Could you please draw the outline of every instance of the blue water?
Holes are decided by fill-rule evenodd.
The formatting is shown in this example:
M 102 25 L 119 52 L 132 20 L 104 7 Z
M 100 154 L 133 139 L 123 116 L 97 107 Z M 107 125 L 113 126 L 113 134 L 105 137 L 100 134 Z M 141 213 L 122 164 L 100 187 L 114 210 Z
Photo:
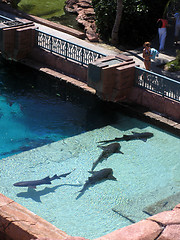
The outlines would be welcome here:
M 0 192 L 14 200 L 53 224 L 71 236 L 81 236 L 90 239 L 96 238 L 148 217 L 142 210 L 151 205 L 158 206 L 157 202 L 161 200 L 167 202 L 166 198 L 171 196 L 174 200 L 173 204 L 168 200 L 167 206 L 174 207 L 179 201 L 175 195 L 180 193 L 180 141 L 178 137 L 149 124 L 123 114 L 114 110 L 109 111 L 98 102 L 92 102 L 92 106 L 78 101 L 73 102 L 46 95 L 26 87 L 26 91 L 15 87 L 10 80 L 9 88 L 5 87 L 1 94 L 2 100 L 2 109 L 8 109 L 2 111 L 1 120 L 6 113 L 8 121 L 3 120 L 1 127 L 4 123 L 4 138 L 2 142 L 9 152 L 20 146 L 29 145 L 29 138 L 33 143 L 38 139 L 49 143 L 47 145 L 1 159 L 0 170 L 1 179 L 0 186 Z M 90 175 L 89 171 L 94 161 L 98 158 L 102 151 L 98 146 L 98 141 L 119 137 L 125 134 L 131 134 L 132 131 L 141 132 L 150 131 L 155 135 L 146 142 L 138 140 L 127 142 L 120 142 L 122 154 L 114 154 L 97 166 L 96 171 L 105 168 L 112 168 L 117 181 L 107 180 L 88 188 L 82 196 L 77 199 L 78 193 L 84 183 Z M 13 183 L 21 181 L 41 179 L 45 177 L 68 172 L 75 169 L 68 177 L 60 180 L 54 180 L 51 185 L 43 185 L 33 189 L 14 187 Z M 17 147 L 10 143 L 19 142 L 19 139 L 23 139 Z M 2 82 L 2 86 L 7 86 L 7 82 Z M 17 127 L 21 128 L 19 137 Z M 57 142 L 50 143 L 50 138 Z M 6 73 L 0 74 L 8 76 L 10 75 Z M 166 209 L 161 206 L 162 211 Z M 9 121 L 10 125 L 6 125 Z M 12 92 L 11 90 L 17 88 Z
M 111 111 L 103 113 L 103 107 L 98 101 L 94 104 L 88 106 L 81 100 L 76 99 L 76 103 L 72 102 L 67 94 L 65 96 L 61 92 L 56 95 L 45 94 L 35 88 L 31 80 L 35 76 L 29 72 L 25 72 L 8 67 L 4 68 L 1 64 L 0 71 L 0 127 L 1 131 L 0 138 L 0 158 L 8 156 L 25 151 L 65 138 L 78 134 L 103 125 L 107 121 L 112 121 L 113 117 L 110 113 Z M 97 105 L 100 104 L 100 111 L 99 112 Z M 90 122 L 96 118 L 96 122 Z M 60 95 L 63 95 L 62 99 Z

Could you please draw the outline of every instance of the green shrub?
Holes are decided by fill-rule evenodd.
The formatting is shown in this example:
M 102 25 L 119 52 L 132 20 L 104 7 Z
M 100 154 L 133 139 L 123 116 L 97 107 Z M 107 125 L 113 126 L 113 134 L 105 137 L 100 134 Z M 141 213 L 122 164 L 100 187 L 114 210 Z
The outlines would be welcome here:
M 163 16 L 164 9 L 168 1 L 169 0 L 123 0 L 123 10 L 121 22 L 119 32 L 119 43 L 123 45 L 129 45 L 134 47 L 137 46 L 141 46 L 146 41 L 151 41 L 157 33 L 157 27 L 156 25 L 157 19 Z M 91 0 L 95 11 L 97 21 L 96 22 L 98 30 L 100 37 L 104 40 L 110 40 L 112 30 L 116 14 L 116 0 Z
M 97 30 L 101 38 L 106 41 L 110 41 L 108 40 L 110 39 L 113 26 L 115 20 L 116 12 L 116 0 L 92 0 L 92 4 L 95 11 L 96 17 L 96 25 L 98 30 Z
M 165 69 L 172 72 L 179 71 L 180 71 L 180 50 L 177 50 L 176 59 L 172 61 L 170 61 L 170 62 L 166 64 Z

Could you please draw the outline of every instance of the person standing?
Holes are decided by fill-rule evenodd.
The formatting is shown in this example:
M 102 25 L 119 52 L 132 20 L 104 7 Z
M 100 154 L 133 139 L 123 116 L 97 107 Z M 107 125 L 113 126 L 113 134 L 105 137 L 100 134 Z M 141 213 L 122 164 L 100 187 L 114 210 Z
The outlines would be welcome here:
M 159 51 L 163 51 L 164 49 L 165 42 L 167 33 L 166 27 L 168 26 L 168 20 L 166 19 L 160 18 L 162 19 L 158 19 L 157 23 L 158 27 L 159 41 Z
M 176 12 L 174 15 L 176 21 L 175 24 L 175 44 L 179 43 L 178 42 L 178 38 L 180 31 L 180 12 Z
M 144 63 L 146 70 L 149 70 L 150 72 L 151 66 L 151 53 L 150 42 L 145 42 L 143 46 L 144 46 L 143 53 Z

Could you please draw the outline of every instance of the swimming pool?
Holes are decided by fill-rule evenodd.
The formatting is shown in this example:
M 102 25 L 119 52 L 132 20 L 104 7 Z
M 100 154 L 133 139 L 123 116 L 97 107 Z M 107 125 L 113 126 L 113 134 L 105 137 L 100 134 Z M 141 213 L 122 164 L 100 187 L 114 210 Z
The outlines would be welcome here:
M 88 118 L 87 127 L 91 122 L 95 123 L 96 127 L 88 127 L 80 128 L 80 131 L 59 141 L 15 155 L 1 159 L 0 170 L 1 175 L 0 192 L 14 200 L 53 224 L 70 235 L 85 237 L 91 239 L 98 237 L 117 229 L 128 225 L 147 217 L 149 216 L 142 210 L 146 210 L 150 206 L 159 206 L 158 201 L 164 200 L 162 211 L 168 204 L 166 198 L 178 194 L 180 188 L 179 163 L 180 139 L 175 136 L 146 123 L 124 115 L 124 114 L 111 111 L 103 124 L 102 117 L 100 121 L 92 108 L 83 120 L 83 124 Z M 115 153 L 98 165 L 95 170 L 99 170 L 103 168 L 112 168 L 117 181 L 108 180 L 92 186 L 87 189 L 81 197 L 77 197 L 84 183 L 91 174 L 87 172 L 91 169 L 93 163 L 103 151 L 97 147 L 99 141 L 122 136 L 124 134 L 131 134 L 132 131 L 141 132 L 151 132 L 155 135 L 146 142 L 138 140 L 120 142 L 122 154 Z M 51 185 L 46 185 L 38 186 L 37 189 L 31 189 L 14 187 L 13 184 L 20 181 L 40 179 L 49 175 L 51 177 L 55 174 L 59 174 L 71 171 L 75 169 L 70 175 L 63 179 L 59 180 L 54 180 Z M 91 116 L 91 120 L 87 116 Z M 112 115 L 112 123 L 110 120 Z
M 22 67 L 19 69 L 17 65 L 15 69 L 11 67 L 1 65 L 0 70 L 0 127 L 1 131 L 0 138 L 0 158 L 1 158 L 47 144 L 58 140 L 85 132 L 93 128 L 97 128 L 114 119 L 115 114 L 106 110 L 104 105 L 99 101 L 84 102 L 85 98 L 75 97 L 75 90 L 72 97 L 70 92 L 62 86 L 62 91 L 52 95 L 50 88 L 46 87 L 46 93 L 39 91 L 33 79 L 37 79 L 37 72 L 34 72 L 27 68 L 22 69 Z M 92 123 L 91 119 L 96 119 L 96 121 Z

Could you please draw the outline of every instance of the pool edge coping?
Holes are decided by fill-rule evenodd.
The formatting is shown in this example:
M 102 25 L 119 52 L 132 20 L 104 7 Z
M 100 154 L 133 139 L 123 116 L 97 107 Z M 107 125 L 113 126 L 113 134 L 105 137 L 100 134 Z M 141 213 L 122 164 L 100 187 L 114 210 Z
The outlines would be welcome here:
M 69 235 L 45 220 L 27 209 L 21 205 L 0 193 L 0 232 L 4 233 L 8 238 L 12 240 L 27 239 L 43 239 L 50 240 L 54 239 L 59 240 L 86 240 L 82 237 L 73 237 Z M 125 227 L 116 230 L 108 234 L 94 240 L 117 240 L 121 239 L 126 240 L 150 240 L 154 239 L 161 240 L 166 240 L 171 239 L 176 240 L 180 233 L 180 203 L 174 207 L 174 210 L 162 212 Z
M 16 202 L 7 197 L 1 193 L 0 194 L 0 232 L 4 233 L 11 239 L 18 239 L 16 240 L 24 239 L 22 240 L 37 238 L 41 237 L 46 238 L 66 239 L 68 236 L 67 234 L 53 225 L 42 218 Z

